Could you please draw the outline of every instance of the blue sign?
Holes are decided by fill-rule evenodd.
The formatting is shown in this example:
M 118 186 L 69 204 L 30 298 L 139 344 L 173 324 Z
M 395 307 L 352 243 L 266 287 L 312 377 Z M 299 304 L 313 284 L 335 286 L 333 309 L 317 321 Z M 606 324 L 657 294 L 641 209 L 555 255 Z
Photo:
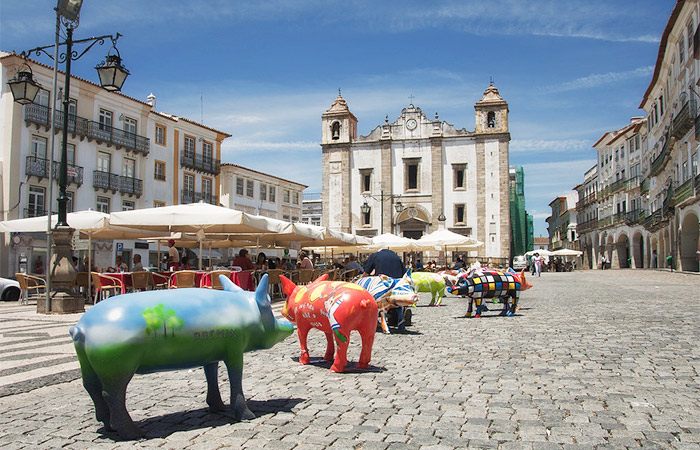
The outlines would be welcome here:
M 118 252 L 122 252 L 124 244 L 119 242 L 117 243 L 116 244 L 116 251 Z

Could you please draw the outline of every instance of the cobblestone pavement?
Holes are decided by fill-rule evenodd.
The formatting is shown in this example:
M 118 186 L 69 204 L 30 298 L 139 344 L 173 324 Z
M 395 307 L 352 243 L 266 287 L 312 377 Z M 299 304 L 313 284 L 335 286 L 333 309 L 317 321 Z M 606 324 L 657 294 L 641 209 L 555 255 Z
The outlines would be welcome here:
M 129 386 L 127 405 L 135 421 L 146 431 L 148 438 L 137 442 L 119 442 L 95 420 L 92 405 L 76 373 L 67 327 L 78 318 L 32 315 L 27 307 L 0 304 L 0 448 L 166 448 L 179 449 L 246 448 L 433 449 L 466 448 L 539 449 L 558 448 L 700 448 L 700 360 L 698 316 L 700 296 L 700 277 L 656 271 L 609 270 L 543 274 L 521 298 L 521 311 L 513 318 L 496 317 L 495 306 L 480 319 L 465 319 L 466 300 L 448 296 L 441 307 L 415 307 L 414 324 L 407 333 L 376 336 L 371 369 L 331 375 L 328 363 L 298 366 L 299 345 L 295 334 L 272 349 L 245 354 L 244 391 L 256 419 L 232 424 L 227 416 L 206 412 L 204 371 L 197 369 L 136 376 Z M 310 332 L 311 357 L 321 358 L 325 345 L 322 333 Z M 352 334 L 349 358 L 353 366 L 359 355 L 359 335 Z M 229 391 L 225 371 L 220 367 L 221 395 L 226 399 Z

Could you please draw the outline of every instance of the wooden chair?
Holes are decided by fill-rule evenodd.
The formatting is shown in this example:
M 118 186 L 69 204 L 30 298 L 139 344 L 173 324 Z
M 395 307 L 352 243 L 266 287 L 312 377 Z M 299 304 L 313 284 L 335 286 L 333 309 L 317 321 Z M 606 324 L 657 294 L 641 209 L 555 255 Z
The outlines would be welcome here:
M 274 291 L 273 287 L 277 285 L 277 291 L 281 298 L 283 297 L 281 281 L 280 276 L 282 273 L 282 269 L 271 269 L 267 271 L 268 277 L 268 293 L 272 299 L 274 296 Z
M 311 283 L 314 279 L 313 274 L 314 276 L 314 269 L 299 269 L 298 272 L 298 280 L 297 284 L 302 285 Z
M 105 299 L 105 294 L 107 294 L 107 298 L 111 296 L 113 291 L 115 291 L 116 295 L 126 293 L 126 289 L 121 279 L 116 277 L 111 276 L 108 274 L 94 272 L 90 272 L 96 289 L 95 299 L 95 303 Z
M 153 277 L 152 273 L 147 271 L 139 271 L 131 273 L 132 283 L 132 291 L 143 291 L 151 289 L 154 284 Z
M 177 271 L 172 274 L 170 281 L 169 288 L 189 288 L 196 287 L 196 271 L 192 270 L 184 270 L 182 271 Z
M 200 283 L 200 287 L 212 289 L 223 290 L 223 287 L 218 276 L 223 275 L 229 278 L 231 277 L 231 271 L 227 270 L 218 270 L 216 271 L 210 271 L 207 275 L 202 277 Z M 208 276 L 210 280 L 210 285 L 208 286 L 205 285 L 206 279 Z
M 338 270 L 339 269 L 335 268 L 324 272 L 329 275 L 327 281 L 336 281 Z
M 90 294 L 88 291 L 89 283 L 88 283 L 90 276 L 89 272 L 78 272 L 73 286 L 75 291 L 82 294 L 86 299 L 90 299 Z
M 45 280 L 38 276 L 31 275 L 20 273 L 15 273 L 16 277 L 20 285 L 21 293 L 19 300 L 21 304 L 28 304 L 30 297 L 37 298 L 43 294 L 45 294 L 46 284 Z
M 170 275 L 165 275 L 158 273 L 152 273 L 152 281 L 154 289 L 168 289 L 170 282 Z

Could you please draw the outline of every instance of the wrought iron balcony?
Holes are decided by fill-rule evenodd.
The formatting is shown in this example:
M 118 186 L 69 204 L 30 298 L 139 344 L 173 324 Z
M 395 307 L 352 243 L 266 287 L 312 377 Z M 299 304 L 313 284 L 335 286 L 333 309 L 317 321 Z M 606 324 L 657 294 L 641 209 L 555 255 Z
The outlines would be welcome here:
M 26 161 L 25 174 L 29 176 L 36 176 L 40 178 L 44 178 L 49 176 L 49 160 L 44 158 L 39 158 L 35 156 L 27 156 Z
M 77 116 L 71 114 L 68 119 L 68 131 L 75 134 L 124 148 L 147 156 L 150 151 L 150 140 L 145 137 Z M 50 126 L 49 116 L 51 108 L 33 103 L 25 106 L 25 120 L 39 125 Z M 63 125 L 63 111 L 56 111 L 54 115 L 54 126 L 58 129 L 62 129 Z
M 83 167 L 71 164 L 67 164 L 67 183 L 69 184 L 73 183 L 79 186 L 83 184 Z M 54 161 L 52 166 L 53 178 L 58 181 L 59 178 L 60 162 Z
M 673 186 L 669 186 L 666 192 L 665 197 L 662 203 L 662 211 L 663 215 L 667 217 L 673 215 L 675 203 L 674 198 L 674 191 Z
M 121 187 L 121 180 L 119 175 L 108 172 L 101 171 L 95 170 L 93 177 L 93 187 L 96 189 L 113 190 L 111 191 L 115 192 L 119 191 Z
M 121 176 L 120 192 L 140 197 L 143 192 L 143 181 L 132 177 Z
M 661 209 L 657 209 L 649 215 L 645 217 L 644 222 L 644 227 L 652 232 L 660 226 L 658 225 L 664 222 L 663 214 Z
M 663 169 L 670 158 L 670 152 L 668 149 L 668 138 L 663 146 L 662 150 L 657 156 L 651 163 L 649 176 L 655 176 Z
M 625 222 L 627 216 L 627 212 L 623 211 L 622 211 L 615 214 L 614 215 L 612 221 L 613 224 L 619 224 Z
M 640 221 L 643 217 L 643 213 L 645 213 L 641 210 L 638 209 L 636 210 L 626 212 L 625 221 L 628 225 L 636 224 L 640 222 Z
M 641 193 L 647 193 L 649 190 L 649 188 L 648 177 L 641 181 L 640 188 Z
M 680 139 L 687 134 L 690 129 L 694 126 L 694 121 L 696 112 L 695 109 L 695 101 L 686 101 L 681 108 L 672 121 L 672 136 L 678 139 Z
M 580 235 L 581 234 L 594 229 L 597 228 L 598 224 L 598 220 L 596 219 L 591 219 L 591 220 L 577 224 L 577 231 Z
M 218 205 L 218 196 L 212 194 L 199 192 L 183 189 L 181 192 L 181 204 L 196 203 L 202 201 L 209 204 Z
M 611 184 L 609 190 L 611 194 L 612 194 L 619 191 L 624 189 L 625 188 L 626 180 L 624 179 L 619 179 Z
M 599 219 L 598 220 L 598 226 L 599 228 L 603 228 L 612 225 L 613 221 L 613 215 L 609 215 L 609 216 Z
M 180 162 L 181 166 L 216 175 L 220 173 L 220 160 L 199 154 L 193 153 L 188 151 L 184 151 L 181 155 Z

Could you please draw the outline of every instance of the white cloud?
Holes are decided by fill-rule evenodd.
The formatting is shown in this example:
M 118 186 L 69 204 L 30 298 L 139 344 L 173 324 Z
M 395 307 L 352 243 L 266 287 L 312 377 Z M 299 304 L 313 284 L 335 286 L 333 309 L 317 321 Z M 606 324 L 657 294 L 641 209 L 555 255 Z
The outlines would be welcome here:
M 515 139 L 511 141 L 509 148 L 510 152 L 526 152 L 530 153 L 549 152 L 565 152 L 585 150 L 591 149 L 591 141 L 583 139 L 565 139 L 557 140 L 535 139 Z
M 633 70 L 621 72 L 610 72 L 602 74 L 593 74 L 570 81 L 547 89 L 548 92 L 562 92 L 575 90 L 592 88 L 607 84 L 617 83 L 634 78 L 648 78 L 653 74 L 654 66 L 645 66 Z

